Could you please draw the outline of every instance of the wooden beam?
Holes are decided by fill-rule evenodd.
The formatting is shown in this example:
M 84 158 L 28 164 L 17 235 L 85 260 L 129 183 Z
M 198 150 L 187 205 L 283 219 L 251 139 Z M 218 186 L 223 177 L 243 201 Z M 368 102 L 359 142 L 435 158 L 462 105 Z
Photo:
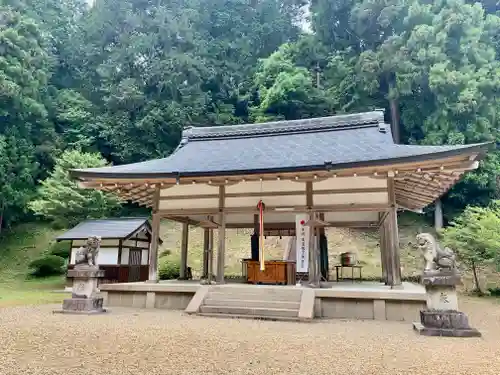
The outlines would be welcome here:
M 397 181 L 396 183 L 395 181 L 395 186 L 396 190 L 402 189 L 403 190 L 408 190 L 412 192 L 418 189 L 420 191 L 431 195 L 445 193 L 447 189 L 443 188 L 437 188 L 429 187 L 425 184 L 419 184 L 412 182 L 403 182 Z
M 438 198 L 438 196 L 434 198 L 428 198 L 421 196 L 417 194 L 414 194 L 402 192 L 398 192 L 397 196 L 403 198 L 405 198 L 409 200 L 413 200 L 422 204 L 428 205 L 434 202 L 434 200 Z
M 412 211 L 416 211 L 420 210 L 423 207 L 425 207 L 425 205 L 419 205 L 414 202 L 409 201 L 400 197 L 398 197 L 396 201 L 398 205 Z
M 374 221 L 341 221 L 339 222 L 325 222 L 328 224 L 327 227 L 342 228 L 376 228 L 378 225 L 378 223 Z M 288 223 L 284 222 L 274 223 L 268 223 L 264 222 L 265 230 L 287 230 L 295 228 L 295 223 Z M 226 229 L 235 229 L 254 228 L 254 224 L 249 222 L 247 223 L 226 223 Z
M 200 228 L 211 229 L 215 229 L 220 227 L 220 224 L 212 220 L 203 220 L 199 222 L 198 226 L 202 227 Z
M 313 209 L 318 212 L 328 212 L 373 211 L 377 212 L 381 211 L 385 211 L 389 209 L 388 204 L 356 204 L 346 204 L 324 205 L 314 206 Z M 216 208 L 208 208 L 204 209 L 200 208 L 194 209 L 181 209 L 163 210 L 159 212 L 165 215 L 178 215 L 182 216 L 191 215 L 204 215 L 215 214 L 220 211 Z M 279 207 L 274 207 L 266 206 L 266 212 L 285 212 L 298 213 L 307 211 L 307 206 Z M 250 213 L 254 214 L 258 212 L 257 207 L 231 207 L 229 208 L 224 208 L 224 213 Z
M 295 191 L 278 191 L 235 193 L 227 193 L 225 198 L 251 197 L 255 197 L 259 198 L 262 197 L 285 196 L 300 196 L 312 194 L 312 182 L 309 180 L 306 184 L 306 191 L 297 190 Z M 314 195 L 323 195 L 348 194 L 384 193 L 388 191 L 385 187 L 377 188 L 363 188 L 341 189 L 328 189 L 314 190 Z M 205 199 L 214 199 L 218 198 L 218 194 L 204 194 L 194 195 L 182 195 L 162 196 L 159 200 L 182 200 Z
M 379 218 L 378 225 L 379 227 L 382 226 L 388 215 L 388 212 L 383 212 L 379 213 Z
M 190 218 L 186 216 L 179 216 L 171 215 L 162 216 L 168 220 L 172 220 L 181 223 L 187 223 L 190 225 L 199 226 L 200 224 L 200 222 L 196 220 Z

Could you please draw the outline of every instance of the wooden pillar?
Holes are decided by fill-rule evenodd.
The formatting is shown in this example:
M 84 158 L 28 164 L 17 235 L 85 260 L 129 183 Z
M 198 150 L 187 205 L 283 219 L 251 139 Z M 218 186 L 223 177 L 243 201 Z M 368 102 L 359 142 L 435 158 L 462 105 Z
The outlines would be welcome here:
M 319 229 L 315 226 L 311 226 L 309 233 L 309 271 L 308 269 L 309 277 L 309 284 L 314 287 L 319 287 L 320 283 L 319 247 Z M 316 213 L 310 213 L 310 220 L 314 220 L 318 218 Z
M 214 231 L 213 229 L 209 229 L 208 255 L 207 270 L 207 279 L 209 283 L 211 283 L 213 274 L 213 257 Z M 213 219 L 212 216 L 211 219 Z
M 435 201 L 435 210 L 434 214 L 435 230 L 437 231 L 443 228 L 443 216 L 442 203 L 440 199 L 439 199 Z
M 148 262 L 149 263 L 148 282 L 158 282 L 158 255 L 159 239 L 159 235 L 161 216 L 158 211 L 159 211 L 160 195 L 160 187 L 156 185 L 155 191 L 153 197 L 152 223 L 151 244 L 150 243 Z
M 157 213 L 153 213 L 152 220 L 152 237 L 149 252 L 149 269 L 148 282 L 158 282 L 158 256 L 159 234 L 161 216 Z
M 182 223 L 182 228 L 181 249 L 180 270 L 180 274 L 179 279 L 182 280 L 186 280 L 187 278 L 187 259 L 188 251 L 189 229 L 189 224 L 187 223 Z
M 388 220 L 388 214 L 382 224 L 384 239 L 384 258 L 385 266 L 386 272 L 385 270 L 386 275 L 385 284 L 388 285 L 392 285 L 393 281 L 393 271 L 392 250 L 391 252 L 392 247 L 391 243 L 392 239 L 390 235 L 389 225 Z
M 224 283 L 225 254 L 225 240 L 226 220 L 226 216 L 224 207 L 225 205 L 225 186 L 221 185 L 219 188 L 219 220 L 218 237 L 219 241 L 218 248 L 217 271 L 217 283 Z
M 397 217 L 397 209 L 395 192 L 394 181 L 394 174 L 390 173 L 388 177 L 389 211 L 387 218 L 388 232 L 388 236 L 390 245 L 389 249 L 390 257 L 390 268 L 389 272 L 392 274 L 387 278 L 391 279 L 389 284 L 392 286 L 396 286 L 401 285 L 401 269 L 399 249 L 399 241 Z
M 380 246 L 380 251 L 382 276 L 382 280 L 383 280 L 386 285 L 387 283 L 387 261 L 386 257 L 387 253 L 387 244 L 385 227 L 384 222 L 385 222 L 384 217 L 385 213 L 381 213 L 379 216 L 380 220 L 379 232 L 380 242 L 379 240 Z
M 202 279 L 207 279 L 208 277 L 208 267 L 209 259 L 210 233 L 210 229 L 206 228 L 204 229 L 203 246 L 203 256 L 202 275 Z

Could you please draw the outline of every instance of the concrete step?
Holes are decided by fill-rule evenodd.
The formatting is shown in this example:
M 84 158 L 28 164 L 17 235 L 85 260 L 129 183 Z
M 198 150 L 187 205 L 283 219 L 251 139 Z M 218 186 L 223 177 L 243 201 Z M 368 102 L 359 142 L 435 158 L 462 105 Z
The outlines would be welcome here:
M 207 317 L 221 318 L 238 319 L 250 319 L 259 320 L 282 321 L 289 321 L 298 322 L 300 318 L 296 317 L 291 317 L 271 316 L 255 315 L 251 315 L 243 314 L 245 315 L 232 314 L 210 313 L 199 313 L 196 315 Z
M 293 293 L 281 293 L 261 291 L 249 292 L 247 291 L 240 293 L 237 291 L 226 291 L 220 290 L 214 291 L 210 290 L 206 298 L 217 299 L 238 299 L 251 300 L 274 301 L 281 301 L 300 302 L 302 291 L 293 291 Z
M 202 305 L 219 306 L 228 306 L 232 307 L 243 306 L 250 308 L 273 308 L 294 309 L 298 310 L 300 307 L 300 302 L 280 301 L 259 300 L 255 299 L 250 299 L 248 300 L 243 298 L 237 299 L 225 299 L 211 298 L 209 297 L 204 300 Z
M 210 292 L 218 292 L 230 294 L 237 294 L 241 295 L 248 294 L 260 294 L 260 293 L 268 295 L 297 296 L 301 294 L 302 289 L 297 287 L 275 286 L 248 285 L 235 286 L 230 285 L 215 285 L 210 287 Z
M 268 308 L 262 308 L 260 307 L 250 308 L 243 306 L 219 306 L 203 305 L 199 308 L 201 313 L 223 314 L 242 315 L 253 315 L 269 317 L 294 317 L 298 318 L 298 309 Z

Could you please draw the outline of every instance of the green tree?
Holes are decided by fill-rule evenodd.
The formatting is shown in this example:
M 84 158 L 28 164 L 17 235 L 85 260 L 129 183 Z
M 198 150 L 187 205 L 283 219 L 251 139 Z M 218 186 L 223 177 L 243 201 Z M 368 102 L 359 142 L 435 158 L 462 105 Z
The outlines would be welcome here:
M 83 189 L 79 188 L 77 182 L 71 179 L 70 174 L 71 169 L 99 167 L 105 166 L 106 162 L 99 154 L 85 153 L 75 150 L 71 151 L 65 151 L 56 161 L 55 168 L 47 179 L 41 182 L 39 190 L 39 198 L 32 201 L 28 204 L 35 214 L 51 220 L 56 224 L 60 226 L 74 225 L 83 219 L 104 217 L 113 213 L 120 207 L 120 202 L 117 197 L 111 194 L 92 189 Z
M 330 100 L 326 97 L 325 92 L 318 87 L 312 73 L 306 68 L 295 63 L 297 52 L 293 45 L 284 44 L 275 52 L 261 62 L 254 78 L 255 89 L 258 96 L 252 109 L 255 121 L 264 121 L 274 119 L 287 119 L 287 120 L 321 116 L 331 114 L 332 108 Z
M 460 259 L 472 270 L 474 278 L 475 288 L 477 292 L 482 294 L 482 290 L 479 282 L 478 273 L 478 268 L 483 265 L 488 264 L 494 264 L 498 267 L 500 263 L 500 201 L 494 201 L 491 205 L 485 208 L 469 206 L 442 233 L 444 243 L 456 251 Z
M 101 152 L 112 161 L 129 162 L 165 156 L 177 147 L 183 125 L 210 125 L 240 122 L 247 114 L 246 104 L 240 93 L 247 85 L 247 79 L 259 58 L 266 57 L 283 43 L 297 38 L 299 28 L 295 22 L 304 0 L 262 0 L 251 2 L 240 0 L 228 2 L 224 0 L 186 0 L 149 2 L 141 0 L 98 0 L 83 19 L 83 53 L 86 64 L 83 95 L 101 112 L 96 117 Z
M 44 47 L 42 35 L 33 20 L 8 7 L 0 6 L 0 173 L 0 228 L 24 217 L 27 210 L 26 204 L 34 192 L 36 180 L 44 176 L 45 167 L 51 164 L 57 141 L 53 127 L 48 118 L 47 110 L 44 101 L 50 69 L 49 59 Z

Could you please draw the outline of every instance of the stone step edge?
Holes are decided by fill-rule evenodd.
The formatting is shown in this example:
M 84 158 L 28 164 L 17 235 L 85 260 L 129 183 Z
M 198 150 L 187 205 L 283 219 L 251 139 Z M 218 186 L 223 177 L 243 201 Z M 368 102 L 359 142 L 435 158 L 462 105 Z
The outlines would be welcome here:
M 208 297 L 203 301 L 202 306 L 210 305 L 210 302 L 214 301 L 221 302 L 228 302 L 232 303 L 236 301 L 244 304 L 247 303 L 257 304 L 260 303 L 267 304 L 272 303 L 279 304 L 292 305 L 297 306 L 297 311 L 300 307 L 300 301 L 292 301 L 270 300 L 265 300 L 249 299 L 251 300 L 245 299 L 228 298 L 226 299 L 217 299 Z
M 306 320 L 302 320 L 297 317 L 289 317 L 271 316 L 243 314 L 237 314 L 215 313 L 205 313 L 199 312 L 195 315 L 206 317 L 233 319 L 261 320 L 276 321 L 302 322 L 306 322 Z
M 225 306 L 211 305 L 203 304 L 200 308 L 206 307 L 211 308 L 216 308 L 235 309 L 256 310 L 263 310 L 277 312 L 283 311 L 284 312 L 298 312 L 299 309 L 276 308 L 258 307 L 238 306 Z
M 221 299 L 235 300 L 236 299 L 254 300 L 271 301 L 296 302 L 301 302 L 301 295 L 289 297 L 287 296 L 278 296 L 257 294 L 235 294 L 215 293 L 211 292 L 206 295 L 206 298 L 216 299 L 220 300 Z

